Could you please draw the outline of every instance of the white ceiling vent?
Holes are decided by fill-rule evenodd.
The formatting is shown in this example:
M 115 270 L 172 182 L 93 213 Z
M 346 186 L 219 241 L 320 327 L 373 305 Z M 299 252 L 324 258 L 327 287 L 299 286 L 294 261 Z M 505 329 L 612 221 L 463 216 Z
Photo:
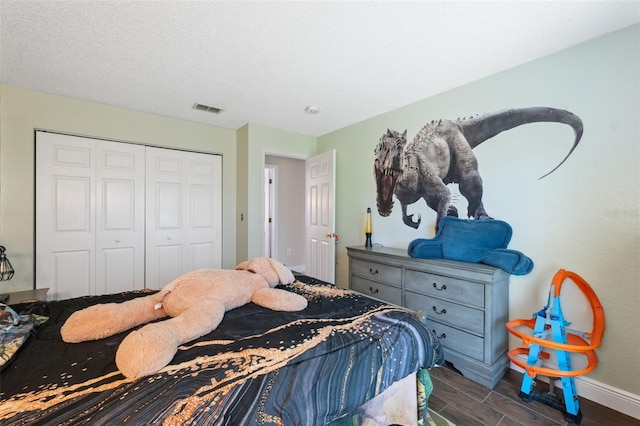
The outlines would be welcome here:
M 209 112 L 216 114 L 219 114 L 224 111 L 220 108 L 218 108 L 198 103 L 195 103 L 193 107 L 194 109 Z

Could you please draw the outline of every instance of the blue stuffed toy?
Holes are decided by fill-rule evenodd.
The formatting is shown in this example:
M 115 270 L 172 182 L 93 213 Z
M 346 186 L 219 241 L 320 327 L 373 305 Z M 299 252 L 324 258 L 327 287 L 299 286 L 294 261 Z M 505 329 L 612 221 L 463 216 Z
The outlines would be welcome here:
M 409 244 L 408 255 L 414 258 L 437 259 L 446 259 L 476 263 L 482 263 L 497 267 L 515 275 L 524 275 L 530 273 L 533 267 L 533 261 L 521 252 L 507 248 L 512 236 L 512 229 L 510 225 L 503 221 L 493 219 L 479 220 L 469 220 L 461 219 L 451 216 L 441 218 L 438 231 L 433 239 L 415 239 Z

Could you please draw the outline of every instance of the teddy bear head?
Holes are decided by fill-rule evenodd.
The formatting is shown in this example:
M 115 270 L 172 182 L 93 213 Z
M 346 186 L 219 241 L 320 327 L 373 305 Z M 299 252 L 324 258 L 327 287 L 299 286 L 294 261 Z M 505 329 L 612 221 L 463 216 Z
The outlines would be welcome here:
M 235 268 L 238 270 L 248 270 L 263 276 L 268 283 L 270 287 L 274 287 L 280 284 L 287 284 L 292 283 L 295 279 L 291 271 L 284 265 L 275 259 L 264 257 L 259 257 L 241 263 Z

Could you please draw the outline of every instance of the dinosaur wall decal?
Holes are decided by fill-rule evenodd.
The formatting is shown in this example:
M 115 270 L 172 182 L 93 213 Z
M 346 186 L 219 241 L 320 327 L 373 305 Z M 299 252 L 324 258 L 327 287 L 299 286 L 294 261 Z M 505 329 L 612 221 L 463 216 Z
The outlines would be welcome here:
M 377 194 L 377 209 L 381 216 L 389 216 L 394 205 L 393 196 L 400 200 L 404 224 L 417 229 L 421 221 L 420 215 L 414 222 L 413 215 L 407 215 L 407 206 L 423 199 L 430 208 L 436 211 L 436 232 L 441 218 L 447 215 L 458 217 L 457 209 L 451 203 L 451 194 L 447 184 L 457 183 L 461 194 L 468 200 L 467 217 L 477 219 L 490 219 L 482 203 L 483 185 L 473 148 L 504 131 L 526 124 L 537 122 L 554 122 L 566 124 L 572 127 L 575 133 L 574 143 L 565 158 L 552 170 L 540 178 L 541 179 L 552 173 L 565 162 L 578 145 L 583 133 L 583 124 L 580 118 L 569 111 L 547 107 L 532 107 L 504 110 L 461 119 L 432 121 L 421 129 L 411 143 L 407 145 L 406 130 L 402 133 L 388 129 L 375 148 L 374 171 Z

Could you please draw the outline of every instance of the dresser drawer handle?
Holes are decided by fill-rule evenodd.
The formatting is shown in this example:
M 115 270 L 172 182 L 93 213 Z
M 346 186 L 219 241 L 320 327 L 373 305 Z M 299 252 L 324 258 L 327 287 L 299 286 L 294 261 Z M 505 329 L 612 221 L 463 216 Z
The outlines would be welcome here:
M 375 289 L 371 287 L 369 289 L 371 293 L 377 294 L 380 291 L 377 288 Z
M 440 339 L 445 339 L 446 337 L 446 333 L 443 333 L 439 336 L 438 337 L 435 329 L 432 330 L 434 334 L 435 335 Z
M 369 272 L 374 275 L 375 275 L 379 273 L 378 269 L 374 270 L 371 268 L 370 267 Z
M 446 290 L 446 284 L 442 285 L 439 289 L 437 283 L 434 282 L 432 285 L 434 286 L 432 287 L 439 291 Z
M 439 315 L 444 314 L 446 314 L 446 309 L 444 308 L 440 311 L 438 311 L 435 305 L 432 307 L 434 312 Z

